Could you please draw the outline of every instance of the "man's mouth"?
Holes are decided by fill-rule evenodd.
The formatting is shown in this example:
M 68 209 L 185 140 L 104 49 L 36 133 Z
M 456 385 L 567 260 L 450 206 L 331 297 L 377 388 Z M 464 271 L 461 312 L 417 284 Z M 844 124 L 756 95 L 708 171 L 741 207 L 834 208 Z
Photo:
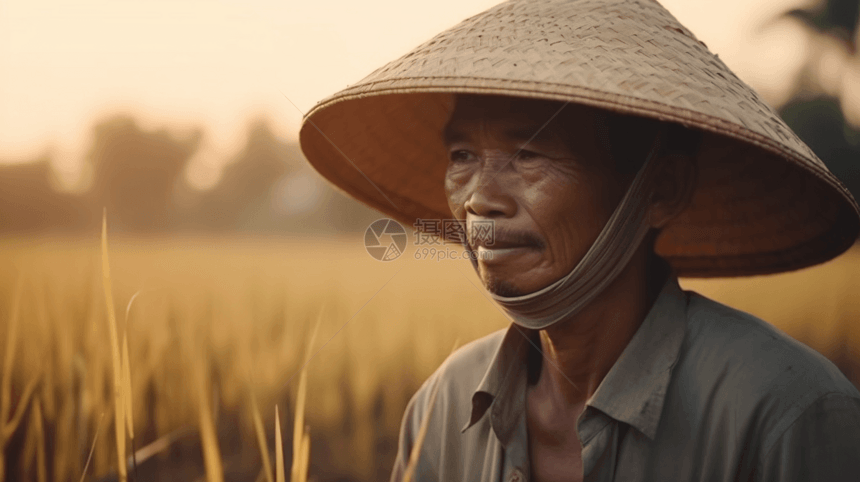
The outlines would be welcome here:
M 524 247 L 529 247 L 539 249 L 543 248 L 544 244 L 541 238 L 528 231 L 517 231 L 496 227 L 494 231 L 490 234 L 481 236 L 476 239 L 470 239 L 469 243 L 474 249 L 481 247 L 489 249 L 500 249 Z
M 537 249 L 537 245 L 533 243 L 512 242 L 504 241 L 496 241 L 492 243 L 484 243 L 482 242 L 477 244 L 478 249 L 483 249 L 493 251 L 512 249 L 526 248 Z
M 478 260 L 490 263 L 496 263 L 508 261 L 516 257 L 543 249 L 543 243 L 541 239 L 529 232 L 521 231 L 497 230 L 492 238 L 475 239 L 474 243 L 470 243 L 478 254 Z
M 489 247 L 479 246 L 477 250 L 477 257 L 478 261 L 488 265 L 508 263 L 521 256 L 527 255 L 538 251 L 534 245 L 509 245 L 502 247 L 493 245 Z

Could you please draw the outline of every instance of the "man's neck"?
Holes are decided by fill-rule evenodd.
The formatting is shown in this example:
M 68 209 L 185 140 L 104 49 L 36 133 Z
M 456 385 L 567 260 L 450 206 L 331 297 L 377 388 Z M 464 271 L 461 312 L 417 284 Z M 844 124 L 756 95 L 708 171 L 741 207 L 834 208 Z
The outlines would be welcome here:
M 638 329 L 654 302 L 669 273 L 663 261 L 648 257 L 646 249 L 647 243 L 643 243 L 626 268 L 597 298 L 574 317 L 540 332 L 540 344 L 543 354 L 540 360 L 539 376 L 535 385 L 529 388 L 553 411 L 564 411 L 572 407 L 581 407 L 595 392 L 603 379 L 617 360 Z

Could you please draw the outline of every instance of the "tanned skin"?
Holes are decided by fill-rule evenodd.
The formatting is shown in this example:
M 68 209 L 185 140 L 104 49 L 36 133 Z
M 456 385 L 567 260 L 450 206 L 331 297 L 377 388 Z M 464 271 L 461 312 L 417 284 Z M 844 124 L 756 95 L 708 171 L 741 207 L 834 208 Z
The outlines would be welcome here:
M 449 163 L 444 187 L 453 216 L 468 222 L 494 220 L 496 238 L 492 246 L 473 245 L 469 248 L 493 253 L 492 259 L 478 258 L 478 273 L 487 290 L 505 296 L 523 295 L 544 288 L 571 271 L 585 254 L 603 228 L 632 180 L 632 174 L 621 174 L 614 161 L 597 140 L 597 122 L 591 110 L 570 104 L 565 116 L 544 126 L 562 104 L 495 96 L 460 97 L 444 132 Z M 573 316 L 539 332 L 542 355 L 537 381 L 528 385 L 526 404 L 531 480 L 538 482 L 582 481 L 581 445 L 576 433 L 576 422 L 587 402 L 629 342 L 650 309 L 667 273 L 653 253 L 654 235 L 688 205 L 696 176 L 695 163 L 682 155 L 654 158 L 662 167 L 647 216 L 653 231 L 617 278 L 594 301 Z

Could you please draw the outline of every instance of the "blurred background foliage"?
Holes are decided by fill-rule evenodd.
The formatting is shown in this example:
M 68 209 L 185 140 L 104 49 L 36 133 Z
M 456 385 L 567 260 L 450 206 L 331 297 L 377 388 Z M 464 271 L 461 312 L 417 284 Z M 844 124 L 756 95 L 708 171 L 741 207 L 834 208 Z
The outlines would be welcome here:
M 211 233 L 242 232 L 246 233 L 289 234 L 355 232 L 366 228 L 378 215 L 333 189 L 310 168 L 297 145 L 277 138 L 263 119 L 249 125 L 246 144 L 229 162 L 218 184 L 207 190 L 194 189 L 185 180 L 184 173 L 205 134 L 200 130 L 181 136 L 166 129 L 150 131 L 142 129 L 131 115 L 118 115 L 97 123 L 86 161 L 92 177 L 88 190 L 79 193 L 58 190 L 48 155 L 27 163 L 0 165 L 0 233 L 17 234 L 94 232 L 99 226 L 103 206 L 107 208 L 115 232 L 134 234 Z
M 858 44 L 858 20 L 860 16 L 860 2 L 853 0 L 825 0 L 808 9 L 794 9 L 785 13 L 784 17 L 802 22 L 811 34 L 816 48 L 804 64 L 796 93 L 779 111 L 784 120 L 813 150 L 849 189 L 856 199 L 860 193 L 860 129 L 846 121 L 844 105 L 848 103 L 857 104 L 860 100 L 849 98 L 843 86 L 854 79 L 847 78 L 858 68 L 857 48 Z M 823 57 L 834 54 L 839 60 L 835 75 L 818 61 Z

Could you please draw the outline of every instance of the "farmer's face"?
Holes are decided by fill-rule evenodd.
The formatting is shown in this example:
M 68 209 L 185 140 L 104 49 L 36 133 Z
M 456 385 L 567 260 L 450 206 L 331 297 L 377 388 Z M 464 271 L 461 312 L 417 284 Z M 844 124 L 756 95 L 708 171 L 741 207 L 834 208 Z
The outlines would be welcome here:
M 468 233 L 472 234 L 475 221 L 493 221 L 495 230 L 493 243 L 470 236 L 470 249 L 477 250 L 479 274 L 484 284 L 490 291 L 503 296 L 518 296 L 544 288 L 571 271 L 582 258 L 600 232 L 621 198 L 629 180 L 621 178 L 595 137 L 594 119 L 575 105 L 566 105 L 563 114 L 546 124 L 560 108 L 560 104 L 492 96 L 461 96 L 444 133 L 449 162 L 445 185 L 448 203 L 456 218 L 466 220 Z

